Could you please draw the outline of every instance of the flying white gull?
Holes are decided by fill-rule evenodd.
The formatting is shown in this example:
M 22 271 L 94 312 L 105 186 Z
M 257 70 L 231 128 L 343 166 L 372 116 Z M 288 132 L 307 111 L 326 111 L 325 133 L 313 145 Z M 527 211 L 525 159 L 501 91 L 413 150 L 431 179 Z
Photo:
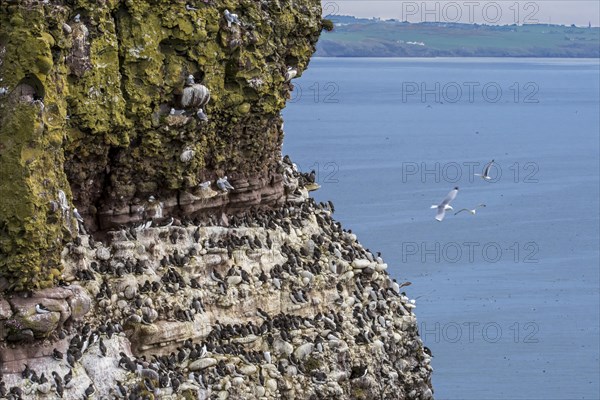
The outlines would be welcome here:
M 448 194 L 439 205 L 432 205 L 431 208 L 433 209 L 437 209 L 437 213 L 435 219 L 441 222 L 444 219 L 446 210 L 453 210 L 449 203 L 456 198 L 459 188 L 455 186 L 455 188 L 448 193 Z
M 463 211 L 467 211 L 473 215 L 477 214 L 476 213 L 477 208 L 487 207 L 486 206 L 485 204 L 479 204 L 479 205 L 474 208 L 475 209 L 470 209 L 464 208 L 456 212 L 454 215 L 456 215 Z
M 492 179 L 489 173 L 491 166 L 494 162 L 494 160 L 491 160 L 485 167 L 483 170 L 483 174 L 474 174 L 475 176 L 479 176 L 483 179 L 488 181 Z

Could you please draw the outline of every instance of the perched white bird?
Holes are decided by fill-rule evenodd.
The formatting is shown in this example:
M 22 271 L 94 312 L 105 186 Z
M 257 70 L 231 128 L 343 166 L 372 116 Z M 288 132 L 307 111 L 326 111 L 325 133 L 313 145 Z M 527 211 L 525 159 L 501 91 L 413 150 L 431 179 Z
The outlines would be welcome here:
M 84 220 L 83 218 L 78 211 L 77 208 L 73 208 L 73 215 L 77 222 L 78 230 L 83 234 L 87 234 L 87 233 L 84 226 Z
M 180 161 L 186 163 L 190 162 L 193 158 L 195 154 L 195 151 L 192 149 L 188 147 L 186 147 L 180 155 Z
M 231 13 L 227 9 L 224 11 L 224 15 L 228 25 L 228 27 L 231 27 L 231 24 L 234 23 L 240 25 L 240 23 L 239 18 L 237 14 Z
M 227 176 L 225 176 L 225 177 L 217 179 L 216 183 L 219 189 L 225 191 L 234 190 L 234 188 L 228 181 Z
M 479 176 L 483 179 L 488 181 L 492 179 L 490 175 L 489 174 L 491 166 L 494 162 L 494 160 L 491 160 L 484 168 L 482 174 L 474 174 L 475 176 Z
M 185 112 L 185 110 L 178 110 L 174 108 L 171 108 L 170 111 L 169 115 L 175 116 L 176 115 L 183 115 Z
M 206 344 L 204 344 L 201 349 L 200 353 L 199 358 L 203 358 L 205 357 L 207 353 L 207 349 Z
M 477 214 L 476 213 L 477 208 L 482 208 L 487 206 L 484 204 L 479 204 L 479 205 L 474 208 L 475 209 L 470 209 L 464 208 L 456 212 L 454 215 L 456 215 L 463 211 L 467 211 L 473 215 Z
M 145 216 L 151 218 L 163 218 L 163 202 L 157 201 L 155 197 L 151 195 L 148 200 L 144 207 Z
M 64 213 L 65 212 L 70 209 L 69 205 L 65 192 L 61 190 L 58 190 L 58 201 L 60 206 Z
M 211 185 L 211 181 L 209 180 L 210 181 L 206 181 L 199 184 L 200 189 L 205 190 L 209 189 Z
M 50 309 L 49 311 L 46 307 L 41 304 L 36 304 L 35 309 L 37 314 L 43 314 L 50 313 Z
M 186 4 L 186 7 L 185 5 L 187 11 L 195 11 L 199 9 L 197 8 L 196 8 L 188 4 Z
M 201 107 L 197 112 L 196 115 L 201 121 L 208 121 L 208 118 L 206 114 Z
M 77 208 L 74 208 L 73 211 L 73 215 L 77 221 L 82 222 L 84 222 L 84 220 L 78 211 Z
M 0 96 L 6 95 L 8 92 L 8 88 L 4 87 L 0 87 Z
M 459 188 L 455 186 L 455 188 L 448 193 L 448 194 L 439 205 L 432 205 L 431 208 L 433 209 L 437 209 L 437 213 L 435 219 L 441 222 L 444 219 L 446 210 L 454 210 L 449 204 L 452 200 L 454 200 L 457 195 Z
M 288 68 L 285 75 L 285 82 L 288 82 L 295 77 L 296 77 L 297 73 L 297 69 L 290 67 L 288 67 Z

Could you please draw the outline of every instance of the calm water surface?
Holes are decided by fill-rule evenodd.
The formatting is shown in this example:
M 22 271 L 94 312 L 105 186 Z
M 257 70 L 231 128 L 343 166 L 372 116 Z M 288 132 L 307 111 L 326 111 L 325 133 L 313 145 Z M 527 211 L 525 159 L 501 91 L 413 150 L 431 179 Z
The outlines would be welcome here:
M 381 251 L 397 280 L 413 282 L 406 293 L 417 300 L 416 310 L 422 338 L 433 353 L 433 382 L 437 399 L 599 399 L 599 321 L 600 204 L 599 200 L 600 72 L 598 60 L 479 59 L 316 59 L 302 77 L 295 80 L 295 96 L 284 112 L 286 136 L 284 150 L 305 171 L 316 170 L 322 188 L 313 194 L 319 201 L 332 199 L 336 206 L 336 218 L 357 233 L 362 243 L 373 251 Z M 429 206 L 440 201 L 454 185 L 460 187 L 454 210 L 486 203 L 475 215 L 451 213 L 439 224 Z M 471 175 L 491 159 L 496 159 L 492 184 Z

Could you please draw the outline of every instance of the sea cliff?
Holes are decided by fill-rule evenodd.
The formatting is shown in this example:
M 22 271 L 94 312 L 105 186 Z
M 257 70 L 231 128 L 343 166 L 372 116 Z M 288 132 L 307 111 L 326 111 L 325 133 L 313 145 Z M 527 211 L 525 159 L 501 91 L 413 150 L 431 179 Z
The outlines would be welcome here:
M 317 204 L 308 194 L 319 187 L 312 175 L 300 173 L 289 158 L 282 158 L 283 123 L 280 114 L 293 88 L 292 80 L 306 69 L 323 25 L 319 1 L 53 1 L 21 0 L 0 3 L 0 291 L 0 356 L 1 366 L 0 397 L 13 398 L 285 398 L 432 398 L 430 359 L 418 335 L 413 303 L 386 271 L 388 266 L 333 219 L 333 204 Z

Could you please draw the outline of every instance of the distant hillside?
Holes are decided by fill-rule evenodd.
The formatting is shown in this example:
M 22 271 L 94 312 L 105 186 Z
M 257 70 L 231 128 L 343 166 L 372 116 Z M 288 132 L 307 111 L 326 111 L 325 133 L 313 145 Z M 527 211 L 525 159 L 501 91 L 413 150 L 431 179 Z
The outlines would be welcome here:
M 578 58 L 600 58 L 600 28 L 587 28 L 557 25 L 506 25 L 502 26 L 454 23 L 412 23 L 388 20 L 359 19 L 347 16 L 328 17 L 333 21 L 335 26 L 333 32 L 324 32 L 318 42 L 316 56 L 329 57 L 555 57 Z

